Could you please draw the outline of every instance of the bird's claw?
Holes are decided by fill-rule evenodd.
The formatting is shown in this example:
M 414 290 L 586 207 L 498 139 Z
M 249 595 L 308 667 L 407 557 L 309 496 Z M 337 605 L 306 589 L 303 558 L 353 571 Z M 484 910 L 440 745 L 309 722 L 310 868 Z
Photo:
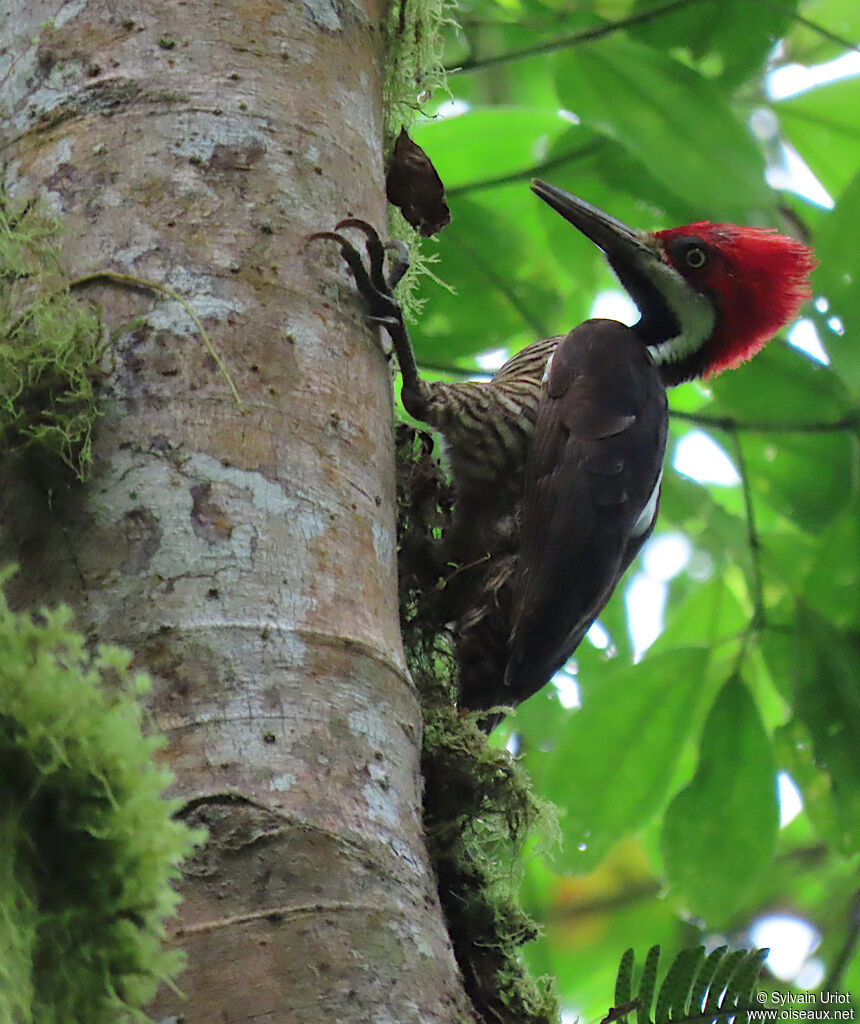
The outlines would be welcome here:
M 365 319 L 374 324 L 385 328 L 398 326 L 399 322 L 399 318 L 388 316 L 375 316 L 368 314 Z
M 320 239 L 333 241 L 340 245 L 341 253 L 353 276 L 359 293 L 366 302 L 368 320 L 387 328 L 402 326 L 403 320 L 401 308 L 393 294 L 393 290 L 404 275 L 409 266 L 408 248 L 402 241 L 394 240 L 383 242 L 375 229 L 368 222 L 355 218 L 346 218 L 337 223 L 334 231 L 317 232 L 309 236 L 308 242 Z M 365 235 L 366 262 L 355 246 L 340 232 L 350 228 L 360 230 Z M 386 251 L 394 254 L 387 277 L 385 271 Z
M 409 249 L 406 243 L 399 239 L 392 239 L 384 243 L 385 250 L 394 253 L 394 257 L 390 262 L 388 281 L 389 288 L 393 290 L 408 270 L 410 265 L 410 258 Z

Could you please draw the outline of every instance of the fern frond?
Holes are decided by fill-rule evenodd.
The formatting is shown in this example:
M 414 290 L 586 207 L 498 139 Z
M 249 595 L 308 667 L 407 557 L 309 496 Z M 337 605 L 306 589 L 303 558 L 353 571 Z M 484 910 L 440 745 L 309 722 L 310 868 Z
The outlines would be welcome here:
M 723 945 L 714 949 L 704 960 L 701 965 L 691 990 L 690 1005 L 695 1009 L 702 1010 L 716 972 L 729 947 Z
M 619 966 L 614 993 L 614 1002 L 616 1007 L 632 1001 L 632 982 L 634 958 L 634 951 L 632 947 L 627 949 L 623 955 Z
M 728 951 L 726 946 L 719 947 L 706 956 L 704 946 L 682 949 L 670 965 L 657 991 L 657 983 L 660 946 L 653 946 L 647 953 L 634 995 L 633 975 L 634 957 L 632 948 L 625 951 L 620 963 L 614 993 L 615 1004 L 600 1024 L 617 1021 L 626 1024 L 628 1012 L 637 1010 L 637 1024 L 724 1024 L 731 1019 L 733 1024 L 748 1024 L 759 970 L 768 951 L 764 949 Z
M 735 1008 L 735 1024 L 749 1024 L 749 1008 L 752 1004 L 759 972 L 768 951 L 764 949 L 748 951 L 746 955 L 737 965 L 732 975 L 730 985 L 727 989 L 726 995 L 720 1005 L 721 1010 Z
M 660 952 L 660 945 L 654 945 L 648 950 L 643 968 L 637 995 L 639 1002 L 637 1017 L 638 1024 L 653 1024 L 650 1020 L 650 1011 L 656 987 L 657 972 Z
M 655 1011 L 655 1021 L 662 1022 L 681 1019 L 688 1014 L 688 1002 L 692 984 L 699 966 L 704 956 L 704 947 L 700 946 L 681 950 L 670 967 L 658 993 Z
M 732 976 L 739 965 L 745 958 L 748 951 L 744 950 L 738 950 L 727 953 L 720 963 L 714 976 L 707 998 L 704 1009 L 706 1014 L 711 1013 L 720 1008 L 727 1002 L 730 993 L 729 986 Z

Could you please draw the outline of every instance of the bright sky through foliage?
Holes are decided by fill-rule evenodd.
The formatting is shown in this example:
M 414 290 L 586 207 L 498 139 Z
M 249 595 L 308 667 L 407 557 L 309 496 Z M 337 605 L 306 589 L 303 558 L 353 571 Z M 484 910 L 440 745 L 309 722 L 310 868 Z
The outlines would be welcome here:
M 811 953 L 818 947 L 821 937 L 809 922 L 795 916 L 775 914 L 758 919 L 750 928 L 750 937 L 754 946 L 761 948 L 769 948 L 770 952 L 765 962 L 769 970 L 780 980 L 791 981 L 797 977 Z
M 673 466 L 678 472 L 699 482 L 724 486 L 737 486 L 740 482 L 740 477 L 732 461 L 722 447 L 705 431 L 696 429 L 686 434 L 677 443 L 673 460 Z
M 589 314 L 591 318 L 603 318 L 615 320 L 629 326 L 633 325 L 639 318 L 639 313 L 635 304 L 626 292 L 616 289 L 608 289 L 597 294 Z
M 770 100 L 782 100 L 801 93 L 820 85 L 860 74 L 860 52 L 851 52 L 825 63 L 808 67 L 798 64 L 788 64 L 774 70 L 766 78 L 766 90 Z
M 693 552 L 692 543 L 682 533 L 674 532 L 656 536 L 649 540 L 642 552 L 641 569 L 630 581 L 625 592 L 625 601 L 632 644 L 634 661 L 638 662 L 652 643 L 657 639 L 664 627 L 664 614 L 668 593 L 668 583 L 687 567 Z
M 500 368 L 507 359 L 509 354 L 507 348 L 497 348 L 479 354 L 475 357 L 475 361 L 480 368 L 489 372 L 494 372 Z
M 806 318 L 802 318 L 795 323 L 788 333 L 787 338 L 789 344 L 805 352 L 812 358 L 825 365 L 829 365 L 830 359 L 822 343 L 815 325 L 812 321 Z
M 778 773 L 777 777 L 780 812 L 780 828 L 785 827 L 793 821 L 803 808 L 802 798 L 794 782 L 786 772 L 782 771 Z

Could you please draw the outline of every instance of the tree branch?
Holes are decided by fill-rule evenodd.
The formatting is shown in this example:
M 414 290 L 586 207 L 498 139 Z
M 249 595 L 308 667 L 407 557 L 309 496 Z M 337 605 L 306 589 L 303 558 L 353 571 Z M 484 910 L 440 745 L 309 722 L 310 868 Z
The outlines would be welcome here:
M 747 528 L 747 537 L 751 555 L 752 567 L 752 594 L 754 610 L 752 620 L 750 624 L 751 630 L 756 631 L 765 627 L 766 623 L 763 590 L 763 579 L 761 563 L 761 545 L 756 525 L 751 486 L 745 458 L 737 431 L 732 431 L 731 434 L 741 480 Z
M 800 24 L 831 42 L 853 51 L 860 52 L 860 46 L 801 15 L 776 0 L 754 0 L 760 6 L 779 11 L 789 16 L 791 20 Z
M 578 148 L 548 159 L 520 171 L 485 179 L 446 189 L 446 194 L 449 199 L 455 196 L 472 193 L 526 180 L 563 165 L 571 161 L 592 155 L 605 145 L 605 140 L 599 139 Z
M 634 881 L 615 892 L 578 903 L 562 904 L 550 906 L 547 913 L 542 916 L 542 923 L 551 924 L 568 923 L 595 915 L 604 915 L 654 899 L 662 890 L 662 884 L 657 878 L 650 877 Z M 538 917 L 537 908 L 530 908 L 532 915 Z
M 749 420 L 726 416 L 670 410 L 670 415 L 676 419 L 729 432 L 776 433 L 801 433 L 814 434 L 848 432 L 856 430 L 860 427 L 860 412 L 854 410 L 837 420 L 829 421 L 803 420 Z
M 574 47 L 581 44 L 594 41 L 618 31 L 648 22 L 702 0 L 669 0 L 667 2 L 626 18 L 606 23 L 560 39 L 551 40 L 528 47 L 480 59 L 468 60 L 457 66 L 446 67 L 446 71 L 451 74 L 470 72 L 534 56 Z

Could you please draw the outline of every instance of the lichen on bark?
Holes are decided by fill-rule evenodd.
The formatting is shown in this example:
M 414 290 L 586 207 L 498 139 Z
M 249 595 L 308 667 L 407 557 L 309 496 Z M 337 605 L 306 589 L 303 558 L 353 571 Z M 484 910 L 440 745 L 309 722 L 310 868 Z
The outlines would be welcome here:
M 442 61 L 443 45 L 443 28 L 448 27 L 457 28 L 453 13 L 456 6 L 451 0 L 396 0 L 389 7 L 386 29 L 386 64 L 383 96 L 384 108 L 384 147 L 387 156 L 402 126 L 408 128 L 420 112 L 421 104 L 427 102 L 436 90 L 445 88 L 446 76 Z

